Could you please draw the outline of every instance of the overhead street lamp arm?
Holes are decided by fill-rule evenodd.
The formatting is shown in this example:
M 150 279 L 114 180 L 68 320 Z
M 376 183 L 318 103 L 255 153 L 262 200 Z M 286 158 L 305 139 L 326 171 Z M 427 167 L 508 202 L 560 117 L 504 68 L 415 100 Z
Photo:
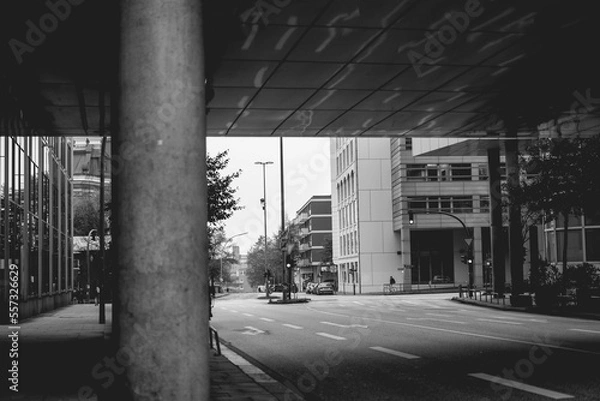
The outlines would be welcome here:
M 458 217 L 457 216 L 447 212 L 439 211 L 428 211 L 421 214 L 439 214 L 448 216 L 453 218 L 459 222 L 461 224 L 465 231 L 467 238 L 471 239 L 472 237 L 470 231 L 464 222 Z M 409 211 L 409 216 L 410 216 L 415 213 L 413 211 Z M 413 222 L 412 220 L 408 223 L 412 225 L 414 221 Z

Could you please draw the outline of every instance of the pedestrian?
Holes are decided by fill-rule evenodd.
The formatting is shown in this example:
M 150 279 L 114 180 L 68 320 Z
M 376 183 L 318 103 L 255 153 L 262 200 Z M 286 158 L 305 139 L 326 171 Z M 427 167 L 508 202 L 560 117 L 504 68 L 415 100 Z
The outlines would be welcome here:
M 396 282 L 393 276 L 390 276 L 389 282 L 391 286 L 392 285 L 396 283 Z
M 98 306 L 99 304 L 100 291 L 100 287 L 97 285 L 96 284 L 95 291 L 95 306 Z

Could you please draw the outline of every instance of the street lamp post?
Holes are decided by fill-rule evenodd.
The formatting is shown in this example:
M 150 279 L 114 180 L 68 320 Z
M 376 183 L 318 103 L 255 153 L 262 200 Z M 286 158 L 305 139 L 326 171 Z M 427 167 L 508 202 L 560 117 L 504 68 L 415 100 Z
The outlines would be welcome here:
M 265 280 L 265 290 L 268 298 L 270 293 L 268 280 L 267 257 L 267 209 L 266 186 L 266 165 L 272 164 L 274 163 L 270 161 L 262 162 L 258 161 L 254 164 L 262 165 L 263 173 L 263 194 L 262 205 L 264 213 L 264 258 Z
M 97 229 L 91 229 L 88 234 L 87 239 L 86 259 L 87 271 L 87 300 L 89 303 L 90 299 L 91 286 L 90 275 L 90 252 L 89 254 L 90 243 L 93 232 L 97 233 Z

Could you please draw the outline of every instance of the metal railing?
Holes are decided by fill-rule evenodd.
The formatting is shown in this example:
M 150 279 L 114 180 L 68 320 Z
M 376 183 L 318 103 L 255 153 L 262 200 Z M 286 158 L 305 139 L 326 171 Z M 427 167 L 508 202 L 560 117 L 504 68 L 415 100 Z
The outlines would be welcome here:
M 393 294 L 403 292 L 403 288 L 402 284 L 384 284 L 383 287 L 383 293 L 386 294 Z
M 210 348 L 216 350 L 216 355 L 221 355 L 220 343 L 218 333 L 213 327 L 209 327 L 210 331 L 209 335 L 210 339 Z M 214 341 L 213 339 L 214 336 Z
M 469 289 L 466 287 L 459 286 L 459 298 L 468 298 L 484 302 L 492 303 L 506 305 L 506 298 L 503 296 L 499 298 L 497 293 L 486 290 Z

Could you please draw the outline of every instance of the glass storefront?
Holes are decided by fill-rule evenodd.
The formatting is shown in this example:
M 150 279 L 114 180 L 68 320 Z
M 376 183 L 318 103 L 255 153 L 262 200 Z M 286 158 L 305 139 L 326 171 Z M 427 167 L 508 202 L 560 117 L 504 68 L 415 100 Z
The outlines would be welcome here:
M 72 213 L 71 200 L 72 188 L 71 173 L 72 147 L 69 139 L 61 137 L 20 137 L 6 136 L 0 138 L 0 293 L 2 302 L 6 302 L 8 291 L 8 266 L 12 264 L 17 265 L 20 273 L 19 294 L 22 303 L 28 300 L 68 293 L 72 288 Z

